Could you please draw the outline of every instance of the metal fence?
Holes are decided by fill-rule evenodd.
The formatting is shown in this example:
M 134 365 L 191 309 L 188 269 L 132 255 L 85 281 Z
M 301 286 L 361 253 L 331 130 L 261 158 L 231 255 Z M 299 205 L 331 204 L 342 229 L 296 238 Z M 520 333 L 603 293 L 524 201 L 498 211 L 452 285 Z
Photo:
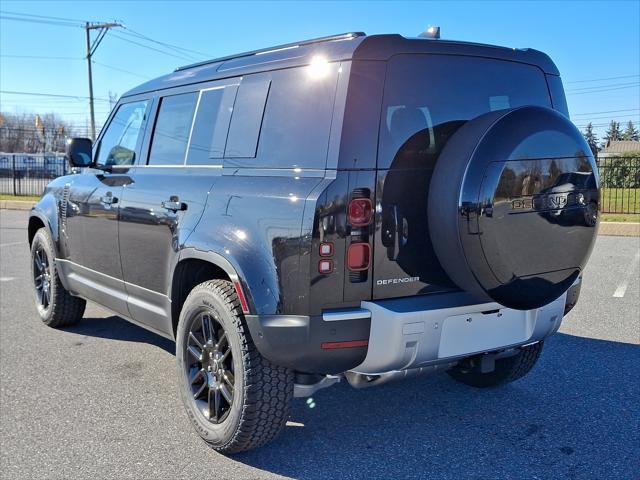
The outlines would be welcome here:
M 70 167 L 63 154 L 8 154 L 0 153 L 0 193 L 21 196 L 29 195 L 38 196 L 42 194 L 46 185 L 54 178 L 70 173 Z
M 598 158 L 598 166 L 600 177 L 601 195 L 600 210 L 604 213 L 640 214 L 640 157 L 631 157 L 627 158 L 619 157 Z
M 0 193 L 14 195 L 29 195 L 40 196 L 51 179 L 70 173 L 71 169 L 64 155 L 59 153 L 45 154 L 6 154 L 0 153 Z M 598 165 L 602 190 L 601 195 L 600 209 L 603 213 L 640 214 L 640 157 L 622 158 L 618 157 L 598 158 Z

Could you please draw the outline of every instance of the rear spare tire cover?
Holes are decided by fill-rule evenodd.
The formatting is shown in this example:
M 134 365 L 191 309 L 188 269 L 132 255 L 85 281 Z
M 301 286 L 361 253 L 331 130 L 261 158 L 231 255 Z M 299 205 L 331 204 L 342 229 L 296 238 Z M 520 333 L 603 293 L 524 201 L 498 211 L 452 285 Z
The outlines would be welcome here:
M 524 310 L 540 307 L 561 296 L 571 285 L 584 267 L 592 249 L 598 226 L 592 215 L 599 202 L 597 167 L 590 149 L 579 131 L 565 116 L 549 108 L 534 106 L 487 113 L 468 122 L 451 137 L 438 159 L 431 182 L 428 204 L 428 217 L 431 239 L 437 256 L 447 274 L 460 287 L 483 301 L 495 301 L 507 307 Z

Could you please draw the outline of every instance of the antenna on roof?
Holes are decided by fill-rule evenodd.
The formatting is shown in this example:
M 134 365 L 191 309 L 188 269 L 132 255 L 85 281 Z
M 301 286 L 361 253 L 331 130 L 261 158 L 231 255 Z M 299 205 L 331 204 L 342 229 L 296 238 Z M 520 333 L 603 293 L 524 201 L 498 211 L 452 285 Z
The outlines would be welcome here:
M 419 37 L 433 39 L 440 39 L 440 27 L 438 26 L 429 26 L 425 31 L 419 34 Z

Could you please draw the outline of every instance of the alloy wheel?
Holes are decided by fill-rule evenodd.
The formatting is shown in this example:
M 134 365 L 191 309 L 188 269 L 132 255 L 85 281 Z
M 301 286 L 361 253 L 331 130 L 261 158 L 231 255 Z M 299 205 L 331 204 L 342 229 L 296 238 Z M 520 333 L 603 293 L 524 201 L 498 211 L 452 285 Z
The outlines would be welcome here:
M 42 246 L 38 246 L 34 254 L 33 259 L 34 284 L 38 306 L 44 310 L 48 308 L 51 302 L 51 265 L 47 254 Z
M 226 333 L 214 313 L 208 309 L 195 314 L 192 320 L 185 348 L 184 363 L 188 385 L 197 408 L 209 421 L 216 424 L 221 423 L 227 418 L 233 404 L 235 379 L 233 372 L 233 356 L 231 346 Z

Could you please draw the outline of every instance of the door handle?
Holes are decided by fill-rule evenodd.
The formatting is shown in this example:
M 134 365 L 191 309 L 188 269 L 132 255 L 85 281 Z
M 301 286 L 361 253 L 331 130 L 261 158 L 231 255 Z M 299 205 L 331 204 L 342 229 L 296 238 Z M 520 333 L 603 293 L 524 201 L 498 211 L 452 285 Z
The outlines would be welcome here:
M 107 192 L 105 195 L 100 197 L 100 202 L 105 205 L 109 205 L 116 204 L 118 201 L 117 197 L 113 196 L 112 192 Z
M 174 212 L 181 211 L 185 211 L 187 208 L 187 204 L 183 202 L 180 202 L 178 196 L 171 196 L 169 200 L 162 202 L 162 207 L 166 209 Z
M 406 221 L 400 212 L 397 205 L 389 205 L 383 208 L 382 221 L 382 243 L 387 249 L 387 256 L 389 260 L 396 261 L 401 247 L 407 243 L 407 226 Z

